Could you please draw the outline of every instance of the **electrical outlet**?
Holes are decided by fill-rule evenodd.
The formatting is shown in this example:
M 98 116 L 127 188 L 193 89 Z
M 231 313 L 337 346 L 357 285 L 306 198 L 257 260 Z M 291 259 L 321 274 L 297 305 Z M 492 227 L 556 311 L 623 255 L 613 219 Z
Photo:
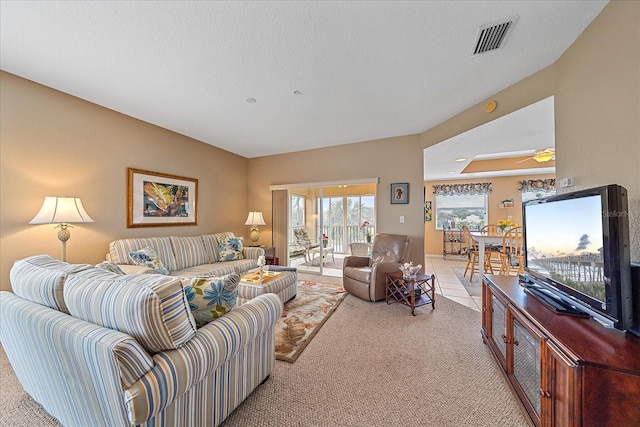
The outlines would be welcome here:
M 402 225 L 405 221 L 405 217 L 404 216 L 400 216 L 399 219 L 399 220 Z

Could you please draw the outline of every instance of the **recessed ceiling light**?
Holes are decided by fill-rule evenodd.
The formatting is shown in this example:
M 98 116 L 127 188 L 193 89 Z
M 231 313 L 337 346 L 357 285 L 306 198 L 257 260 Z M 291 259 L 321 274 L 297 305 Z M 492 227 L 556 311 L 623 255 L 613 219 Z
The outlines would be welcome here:
M 457 162 L 461 162 L 466 161 L 466 158 L 459 158 L 454 160 Z
M 246 101 L 248 103 L 252 103 L 250 104 L 256 103 L 256 99 L 254 98 L 247 98 Z
M 447 172 L 450 174 L 454 174 L 456 172 L 452 171 Z

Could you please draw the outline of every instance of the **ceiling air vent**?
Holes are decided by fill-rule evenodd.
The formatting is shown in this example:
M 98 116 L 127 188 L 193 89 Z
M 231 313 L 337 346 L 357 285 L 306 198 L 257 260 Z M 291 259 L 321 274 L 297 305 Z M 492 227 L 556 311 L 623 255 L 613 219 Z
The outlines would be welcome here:
M 519 17 L 515 16 L 496 23 L 485 25 L 479 28 L 478 36 L 474 46 L 473 56 L 483 53 L 501 48 L 516 22 Z

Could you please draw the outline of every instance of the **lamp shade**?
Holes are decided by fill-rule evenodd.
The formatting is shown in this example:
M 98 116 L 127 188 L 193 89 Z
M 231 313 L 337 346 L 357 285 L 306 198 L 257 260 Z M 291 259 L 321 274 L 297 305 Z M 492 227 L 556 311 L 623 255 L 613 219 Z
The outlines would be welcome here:
M 264 220 L 262 212 L 254 211 L 250 212 L 249 212 L 245 225 L 266 225 L 265 221 Z
M 94 221 L 85 210 L 80 199 L 76 197 L 66 197 L 46 196 L 41 208 L 34 218 L 28 224 L 47 224 L 80 223 L 89 223 Z

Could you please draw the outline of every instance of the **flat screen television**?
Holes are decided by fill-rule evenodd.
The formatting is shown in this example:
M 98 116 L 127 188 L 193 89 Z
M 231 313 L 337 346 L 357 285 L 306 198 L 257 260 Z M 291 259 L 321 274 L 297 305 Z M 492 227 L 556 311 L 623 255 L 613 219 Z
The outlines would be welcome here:
M 560 313 L 592 316 L 606 325 L 625 330 L 632 326 L 633 317 L 632 284 L 631 280 L 627 191 L 619 185 L 608 185 L 530 201 L 523 204 L 523 219 L 525 246 L 525 265 L 524 286 L 527 291 Z

